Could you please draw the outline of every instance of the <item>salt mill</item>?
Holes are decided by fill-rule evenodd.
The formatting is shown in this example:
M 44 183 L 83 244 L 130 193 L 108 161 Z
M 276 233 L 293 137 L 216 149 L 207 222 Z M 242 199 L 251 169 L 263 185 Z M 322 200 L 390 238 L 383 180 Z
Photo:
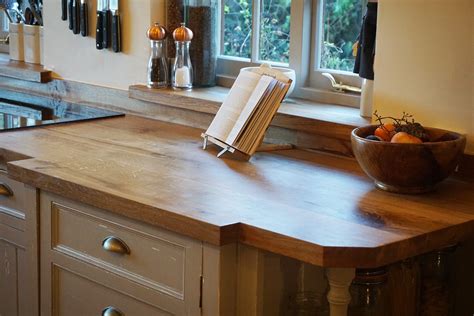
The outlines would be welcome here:
M 175 41 L 176 51 L 176 57 L 173 65 L 172 72 L 172 87 L 176 89 L 183 89 L 188 90 L 192 88 L 193 76 L 193 71 L 190 57 L 189 52 L 189 48 L 191 41 L 193 37 L 193 32 L 182 23 L 180 27 L 174 30 L 173 37 Z
M 147 36 L 150 40 L 151 48 L 151 53 L 148 65 L 148 87 L 153 88 L 166 88 L 169 83 L 169 75 L 168 64 L 165 52 L 165 39 L 167 35 L 166 29 L 158 23 L 156 23 L 147 30 Z

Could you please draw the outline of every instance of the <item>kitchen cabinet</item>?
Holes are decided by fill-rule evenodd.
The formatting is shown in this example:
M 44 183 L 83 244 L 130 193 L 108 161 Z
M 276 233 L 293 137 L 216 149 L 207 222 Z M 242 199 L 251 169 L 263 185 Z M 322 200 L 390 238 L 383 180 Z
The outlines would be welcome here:
M 41 310 L 44 315 L 121 315 L 199 315 L 201 310 L 202 242 L 186 237 L 108 212 L 68 200 L 52 194 L 41 192 L 41 300 Z
M 36 209 L 37 205 L 36 200 L 37 194 L 35 189 L 13 180 L 9 179 L 5 172 L 0 172 L 0 316 L 25 316 L 38 315 L 38 253 L 36 233 Z

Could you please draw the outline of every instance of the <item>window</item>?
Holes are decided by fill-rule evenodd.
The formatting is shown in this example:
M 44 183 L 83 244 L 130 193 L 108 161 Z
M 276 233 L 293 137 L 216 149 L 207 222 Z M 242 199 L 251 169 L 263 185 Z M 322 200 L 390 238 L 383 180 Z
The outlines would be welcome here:
M 222 49 L 223 55 L 228 56 L 242 58 L 258 62 L 268 61 L 278 63 L 289 64 L 289 56 L 291 5 L 291 0 L 264 0 L 255 2 L 244 0 L 224 0 L 224 6 L 223 19 L 224 31 L 222 41 L 223 45 Z
M 360 86 L 360 78 L 352 72 L 355 58 L 352 53 L 352 47 L 357 40 L 367 0 L 225 0 L 221 0 L 221 52 L 218 62 L 218 77 L 221 84 L 228 85 L 231 80 L 237 76 L 240 68 L 248 66 L 255 66 L 265 62 L 280 66 L 285 66 L 295 69 L 297 73 L 296 88 L 294 96 L 311 99 L 322 102 L 335 103 L 358 106 L 358 96 L 333 92 L 328 79 L 322 76 L 322 72 L 329 72 L 335 76 L 337 80 L 351 85 Z
M 7 53 L 8 51 L 8 45 L 5 44 L 4 45 L 3 40 L 5 40 L 8 35 L 8 26 L 9 28 L 8 20 L 4 12 L 5 11 L 0 11 L 0 53 Z

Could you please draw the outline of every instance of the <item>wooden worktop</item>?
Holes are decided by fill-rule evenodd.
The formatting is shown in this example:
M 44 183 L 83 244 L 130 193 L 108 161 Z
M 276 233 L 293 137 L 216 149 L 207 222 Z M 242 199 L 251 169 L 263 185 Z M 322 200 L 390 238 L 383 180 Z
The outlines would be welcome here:
M 216 245 L 239 242 L 322 266 L 347 267 L 376 267 L 450 245 L 466 239 L 474 235 L 474 197 L 472 184 L 451 178 L 441 184 L 436 192 L 419 196 L 397 195 L 376 190 L 353 159 L 298 150 L 288 150 L 270 153 L 258 153 L 248 162 L 215 158 L 216 150 L 201 150 L 200 130 L 132 116 L 125 117 L 0 133 L 0 160 L 9 161 L 8 168 L 11 177 L 45 190 L 189 236 Z

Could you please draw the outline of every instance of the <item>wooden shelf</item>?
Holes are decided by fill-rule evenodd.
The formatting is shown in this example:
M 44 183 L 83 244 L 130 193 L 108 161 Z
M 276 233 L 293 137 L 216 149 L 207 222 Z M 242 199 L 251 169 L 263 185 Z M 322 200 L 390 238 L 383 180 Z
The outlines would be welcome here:
M 9 60 L 8 55 L 2 55 L 0 58 L 0 76 L 9 77 L 29 81 L 41 83 L 46 83 L 52 80 L 51 71 L 46 69 L 42 65 L 30 64 L 22 62 L 13 61 Z

